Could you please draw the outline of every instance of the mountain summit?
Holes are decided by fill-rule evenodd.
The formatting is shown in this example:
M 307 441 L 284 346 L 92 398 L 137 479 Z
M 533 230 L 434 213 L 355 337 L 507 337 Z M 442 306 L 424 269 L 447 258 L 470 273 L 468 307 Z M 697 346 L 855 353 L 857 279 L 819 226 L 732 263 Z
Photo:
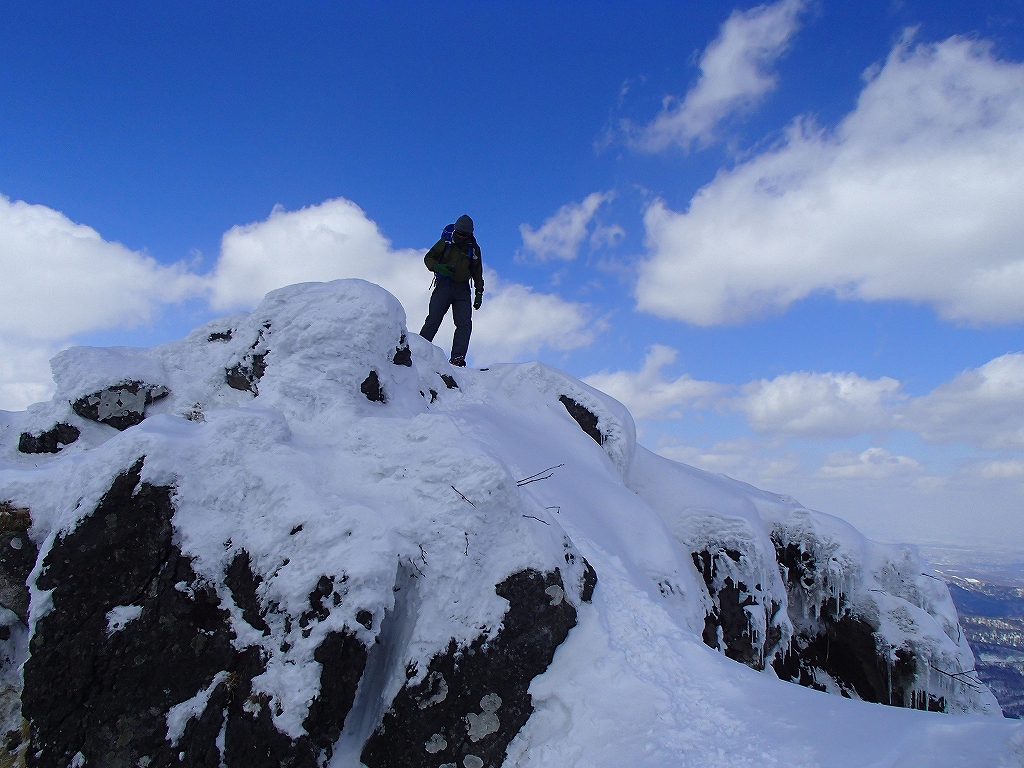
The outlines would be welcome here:
M 391 294 L 362 280 L 299 284 L 270 293 L 254 311 L 211 322 L 181 340 L 152 348 L 72 348 L 54 357 L 55 396 L 20 413 L 0 412 L 0 711 L 7 757 L 34 766 L 406 767 L 771 765 L 800 766 L 925 765 L 1017 766 L 1024 738 L 973 671 L 974 660 L 946 588 L 908 549 L 872 544 L 843 521 L 741 483 L 666 460 L 637 445 L 632 417 L 621 404 L 566 374 L 535 362 L 478 370 L 452 368 L 442 351 L 406 329 L 404 309 Z

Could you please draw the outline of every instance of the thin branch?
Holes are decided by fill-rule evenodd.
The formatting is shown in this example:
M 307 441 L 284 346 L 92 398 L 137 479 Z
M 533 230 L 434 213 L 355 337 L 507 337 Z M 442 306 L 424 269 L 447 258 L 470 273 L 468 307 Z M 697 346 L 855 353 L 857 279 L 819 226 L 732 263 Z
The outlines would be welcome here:
M 553 509 L 556 513 L 560 513 L 560 506 L 549 506 L 544 509 L 549 510 Z
M 920 575 L 945 583 L 946 582 L 942 579 L 936 576 L 922 572 Z
M 546 525 L 550 525 L 550 523 L 539 518 L 535 517 L 531 515 L 523 514 L 522 517 L 527 518 L 533 519 Z
M 475 508 L 475 504 L 470 500 L 463 494 L 453 485 L 450 486 L 461 498 Z
M 521 481 L 517 482 L 517 486 L 520 487 L 539 481 L 550 479 L 553 475 L 553 473 L 547 475 L 539 477 L 529 480 Z
M 517 486 L 521 487 L 536 481 L 548 479 L 553 475 L 553 471 L 564 466 L 564 462 L 563 463 L 550 467 L 535 473 L 517 481 Z
M 981 680 L 966 676 L 970 674 L 977 674 L 975 669 L 952 673 L 941 669 L 929 663 L 929 667 L 936 671 L 972 688 L 975 690 L 981 690 Z

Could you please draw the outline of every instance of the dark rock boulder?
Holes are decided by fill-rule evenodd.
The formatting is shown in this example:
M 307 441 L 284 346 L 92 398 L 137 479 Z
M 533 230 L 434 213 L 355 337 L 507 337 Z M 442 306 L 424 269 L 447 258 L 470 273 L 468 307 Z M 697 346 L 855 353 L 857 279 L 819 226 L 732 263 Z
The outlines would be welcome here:
M 31 520 L 29 510 L 16 507 L 8 502 L 0 502 L 0 604 L 17 615 L 23 624 L 27 625 L 29 602 L 29 590 L 27 584 L 27 579 L 35 564 L 38 554 L 37 547 L 28 536 Z
M 36 587 L 51 592 L 52 609 L 37 621 L 25 666 L 22 710 L 31 731 L 27 765 L 66 768 L 80 753 L 87 766 L 226 766 L 242 768 L 313 767 L 319 765 L 352 702 L 365 659 L 365 649 L 351 634 L 330 634 L 315 652 L 326 675 L 307 719 L 309 735 L 293 740 L 274 727 L 269 700 L 253 692 L 250 681 L 265 670 L 264 652 L 259 646 L 237 650 L 229 616 L 211 583 L 200 578 L 173 540 L 171 489 L 141 482 L 142 459 L 117 478 L 97 506 L 73 531 L 58 538 L 46 555 Z M 251 620 L 257 582 L 246 557 L 237 556 L 232 563 L 231 590 Z
M 169 394 L 169 390 L 161 385 L 153 385 L 138 381 L 127 381 L 80 398 L 72 403 L 73 410 L 81 417 L 111 426 L 122 431 L 143 421 L 146 407 Z
M 403 334 L 400 339 L 399 344 L 392 359 L 393 364 L 408 367 L 412 367 L 412 361 L 411 350 L 407 342 L 405 334 Z
M 757 669 L 763 669 L 765 656 L 781 639 L 772 619 L 782 608 L 781 603 L 771 601 L 767 630 L 762 637 L 755 631 L 749 610 L 764 603 L 761 584 L 749 584 L 725 574 L 733 570 L 728 565 L 739 563 L 743 553 L 730 549 L 716 549 L 692 553 L 692 558 L 706 585 L 712 602 L 711 610 L 706 614 L 702 638 L 705 644 L 722 652 L 728 657 Z
M 368 376 L 362 383 L 359 390 L 372 402 L 386 403 L 386 397 L 376 370 L 371 370 Z
M 251 392 L 254 396 L 258 396 L 258 383 L 266 371 L 267 364 L 266 359 L 269 352 L 267 341 L 267 335 L 271 327 L 270 322 L 265 322 L 259 332 L 256 339 L 238 362 L 225 369 L 226 382 L 232 389 Z M 231 335 L 230 329 L 225 340 L 230 339 Z M 214 335 L 210 336 L 210 341 L 214 340 Z
M 561 575 L 558 570 L 544 574 L 530 569 L 514 574 L 495 587 L 497 594 L 508 600 L 510 605 L 495 636 L 480 635 L 469 647 L 459 647 L 453 640 L 445 652 L 434 657 L 419 683 L 407 683 L 396 696 L 382 722 L 365 745 L 360 759 L 371 768 L 438 768 L 445 765 L 498 768 L 504 761 L 507 747 L 534 710 L 528 688 L 531 680 L 549 666 L 556 650 L 576 622 L 576 610 L 566 598 Z M 410 669 L 407 673 L 412 680 L 418 670 Z
M 77 427 L 63 423 L 58 423 L 53 427 L 36 435 L 25 432 L 20 434 L 18 446 L 19 452 L 28 454 L 51 453 L 58 453 L 62 448 L 75 442 L 80 436 L 80 431 Z
M 580 427 L 600 445 L 604 444 L 605 438 L 598 428 L 598 418 L 595 414 L 575 400 L 565 395 L 561 395 L 558 400 L 563 404 L 570 415 L 580 426 Z

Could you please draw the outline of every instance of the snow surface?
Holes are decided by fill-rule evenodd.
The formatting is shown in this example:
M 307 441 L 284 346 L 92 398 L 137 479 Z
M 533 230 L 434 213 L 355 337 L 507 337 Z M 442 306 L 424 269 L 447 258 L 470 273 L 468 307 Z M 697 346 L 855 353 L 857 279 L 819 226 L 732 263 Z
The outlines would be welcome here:
M 874 545 L 841 520 L 803 509 L 794 501 L 663 459 L 636 445 L 633 420 L 621 403 L 539 362 L 477 370 L 450 368 L 442 351 L 406 329 L 404 310 L 389 292 L 360 280 L 295 285 L 270 293 L 254 311 L 208 323 L 181 340 L 154 348 L 68 349 L 53 359 L 56 395 L 19 413 L 0 412 L 0 498 L 32 511 L 31 537 L 42 553 L 92 511 L 115 477 L 144 455 L 143 480 L 173 487 L 175 541 L 230 608 L 238 646 L 263 645 L 269 667 L 252 685 L 272 698 L 277 728 L 296 737 L 320 683 L 313 652 L 329 632 L 344 628 L 372 645 L 386 611 L 406 616 L 394 658 L 378 671 L 393 696 L 408 662 L 425 675 L 428 660 L 454 640 L 468 644 L 484 628 L 495 633 L 508 604 L 492 588 L 516 570 L 561 568 L 567 587 L 582 579 L 581 558 L 566 566 L 566 550 L 584 555 L 600 576 L 592 604 L 580 604 L 576 589 L 566 589 L 580 620 L 547 669 L 530 687 L 537 710 L 510 746 L 507 766 L 1021 766 L 1024 736 L 1020 723 L 978 713 L 1000 714 L 991 694 L 939 674 L 922 684 L 952 701 L 955 716 L 870 704 L 803 688 L 737 663 L 704 645 L 700 634 L 711 598 L 690 554 L 706 546 L 736 547 L 748 554 L 735 566 L 760 583 L 761 601 L 748 612 L 763 637 L 771 621 L 787 640 L 801 620 L 813 621 L 821 601 L 771 617 L 770 601 L 786 600 L 785 586 L 773 559 L 772 534 L 815 550 L 825 569 L 814 594 L 838 596 L 876 617 L 893 648 L 912 647 L 940 669 L 960 674 L 974 667 L 945 586 L 927 575 L 911 550 Z M 122 432 L 78 417 L 69 402 L 129 380 L 166 388 L 170 394 L 146 407 L 146 420 Z M 244 621 L 223 581 L 226 568 L 243 548 L 262 579 L 258 592 L 271 633 L 266 637 Z M 18 434 L 46 430 L 60 421 L 77 426 L 82 437 L 55 456 L 17 453 Z M 341 602 L 307 636 L 282 618 L 306 611 L 310 593 L 326 574 Z M 266 368 L 255 395 L 228 387 L 225 370 L 265 353 Z M 171 738 L 204 708 L 212 686 L 167 713 Z M 568 396 L 598 416 L 602 446 L 581 430 L 558 397 Z M 341 741 L 362 730 L 386 702 L 360 702 L 358 696 Z M 393 587 L 404 574 L 415 576 L 414 603 L 396 607 Z M 388 402 L 370 402 L 359 389 L 371 370 L 376 371 Z M 29 632 L 51 605 L 33 586 Z M 337 750 L 331 766 L 357 766 L 357 746 Z M 411 368 L 391 362 L 404 341 L 412 350 Z M 548 468 L 551 477 L 520 486 L 518 482 Z M 373 615 L 369 630 L 354 619 L 364 609 Z M 477 728 L 491 726 L 483 705 Z

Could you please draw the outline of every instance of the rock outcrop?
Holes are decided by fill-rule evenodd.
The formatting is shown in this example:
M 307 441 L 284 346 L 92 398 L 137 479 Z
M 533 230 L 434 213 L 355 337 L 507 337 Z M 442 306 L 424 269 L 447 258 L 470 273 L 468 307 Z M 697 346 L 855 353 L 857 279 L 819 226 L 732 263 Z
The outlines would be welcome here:
M 0 729 L 8 756 L 32 766 L 319 766 L 360 760 L 369 767 L 496 768 L 557 729 L 582 727 L 560 712 L 578 704 L 532 693 L 646 623 L 673 637 L 641 659 L 631 644 L 612 653 L 618 678 L 657 680 L 658 655 L 686 642 L 715 664 L 736 666 L 704 648 L 802 685 L 849 697 L 948 712 L 998 712 L 989 693 L 969 676 L 971 656 L 944 585 L 923 576 L 911 552 L 871 545 L 846 525 L 780 497 L 659 458 L 637 446 L 632 418 L 621 404 L 563 373 L 537 363 L 454 370 L 441 351 L 407 330 L 398 300 L 370 283 L 348 280 L 272 291 L 254 312 L 219 320 L 161 348 L 66 349 L 53 360 L 57 390 L 52 400 L 6 418 L 0 437 Z

